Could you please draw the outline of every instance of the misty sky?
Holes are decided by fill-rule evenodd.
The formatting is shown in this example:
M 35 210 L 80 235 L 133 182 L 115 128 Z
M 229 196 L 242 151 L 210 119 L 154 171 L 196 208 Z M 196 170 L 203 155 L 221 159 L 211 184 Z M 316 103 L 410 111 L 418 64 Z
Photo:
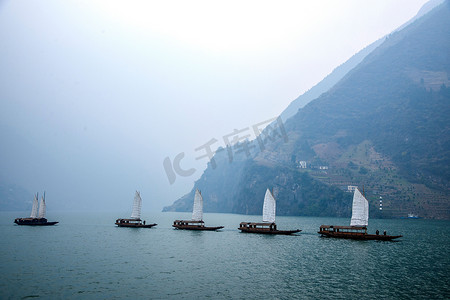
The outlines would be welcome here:
M 29 1 L 7 1 L 0 1 L 0 136 L 1 141 L 0 182 L 8 184 L 13 183 L 24 187 L 32 193 L 46 191 L 48 210 L 71 210 L 100 209 L 130 211 L 135 189 L 141 190 L 144 210 L 159 210 L 189 191 L 205 167 L 207 159 L 195 159 L 205 153 L 194 150 L 214 138 L 218 140 L 214 147 L 223 146 L 223 136 L 232 132 L 275 117 L 292 101 L 361 49 L 400 26 L 415 15 L 427 0 L 319 1 Z M 183 151 L 186 156 L 181 163 L 184 169 L 195 168 L 194 175 L 178 178 L 171 186 L 162 163 L 166 157 L 172 159 Z

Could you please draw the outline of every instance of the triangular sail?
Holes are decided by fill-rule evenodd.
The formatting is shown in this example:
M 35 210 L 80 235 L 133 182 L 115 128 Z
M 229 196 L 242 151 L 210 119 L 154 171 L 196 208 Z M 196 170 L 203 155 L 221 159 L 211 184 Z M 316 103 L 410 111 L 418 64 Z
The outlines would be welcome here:
M 275 199 L 273 195 L 270 191 L 271 190 L 267 189 L 266 192 L 264 200 L 263 209 L 263 222 L 267 222 L 274 223 L 275 221 L 276 207 L 276 203 Z
M 203 219 L 203 198 L 200 191 L 197 188 L 196 190 L 194 200 L 193 211 L 192 216 L 192 220 L 195 221 L 202 221 Z
M 140 219 L 141 213 L 142 200 L 139 192 L 137 191 L 136 191 L 134 199 L 132 213 L 131 218 L 134 219 Z
M 369 212 L 369 208 L 367 199 L 362 195 L 360 191 L 356 188 L 354 192 L 352 208 L 352 216 L 350 226 L 367 226 L 368 224 Z
M 38 197 L 37 193 L 34 197 L 32 205 L 32 209 L 31 213 L 30 218 L 35 218 L 37 217 L 38 209 Z
M 45 218 L 46 208 L 45 200 L 45 196 L 43 196 L 42 198 L 41 196 L 40 206 L 39 204 L 39 209 L 38 218 Z

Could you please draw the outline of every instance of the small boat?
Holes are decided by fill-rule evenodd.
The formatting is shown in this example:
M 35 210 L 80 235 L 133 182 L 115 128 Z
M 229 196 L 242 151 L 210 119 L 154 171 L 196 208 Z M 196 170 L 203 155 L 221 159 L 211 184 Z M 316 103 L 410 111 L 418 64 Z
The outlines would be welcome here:
M 409 213 L 407 218 L 410 219 L 419 219 L 419 216 L 418 215 L 413 213 Z
M 41 226 L 48 226 L 57 224 L 59 222 L 48 222 L 46 218 L 45 217 L 46 211 L 45 196 L 45 192 L 44 195 L 41 199 L 40 204 L 38 204 L 38 194 L 36 194 L 33 200 L 32 209 L 31 214 L 29 218 L 16 218 L 14 222 L 14 223 L 18 225 Z M 39 206 L 39 211 L 38 209 Z
M 378 229 L 375 234 L 367 234 L 367 228 L 369 216 L 369 208 L 368 201 L 360 191 L 356 188 L 354 192 L 352 207 L 352 216 L 350 226 L 321 225 L 318 233 L 322 236 L 334 238 L 339 238 L 361 240 L 375 240 L 388 241 L 402 237 L 402 235 L 392 236 L 386 234 L 386 231 L 380 235 Z
M 146 221 L 141 220 L 140 215 L 141 217 L 141 212 L 142 200 L 139 192 L 137 191 L 136 191 L 133 205 L 132 214 L 130 218 L 128 219 L 117 219 L 115 223 L 118 227 L 123 227 L 144 228 L 150 228 L 157 225 L 158 224 L 146 224 Z
M 181 229 L 190 230 L 213 231 L 224 228 L 224 226 L 208 227 L 204 225 L 203 216 L 203 198 L 200 191 L 196 189 L 194 200 L 193 211 L 191 220 L 175 220 L 172 225 L 174 228 Z
M 298 229 L 294 230 L 278 230 L 275 222 L 276 208 L 276 201 L 271 191 L 267 188 L 264 200 L 263 209 L 263 223 L 245 222 L 241 222 L 238 229 L 242 232 L 250 233 L 273 234 L 289 235 L 295 233 L 302 231 Z

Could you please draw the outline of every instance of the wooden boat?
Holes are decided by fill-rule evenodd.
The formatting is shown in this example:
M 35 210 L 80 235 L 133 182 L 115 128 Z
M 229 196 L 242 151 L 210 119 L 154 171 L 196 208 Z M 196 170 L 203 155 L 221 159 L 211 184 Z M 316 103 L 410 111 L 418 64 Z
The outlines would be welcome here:
M 32 209 L 30 217 L 26 218 L 16 218 L 14 222 L 14 223 L 18 225 L 41 226 L 49 226 L 57 224 L 59 222 L 49 222 L 45 217 L 46 211 L 45 196 L 45 192 L 44 195 L 41 199 L 40 203 L 38 205 L 38 194 L 35 195 L 33 202 Z M 38 208 L 39 206 L 39 210 L 38 212 Z
M 419 216 L 416 214 L 412 213 L 408 213 L 408 214 L 407 218 L 410 219 L 419 219 Z
M 289 235 L 298 232 L 302 231 L 298 229 L 294 230 L 277 230 L 277 227 L 275 223 L 259 223 L 245 222 L 241 222 L 239 228 L 242 232 L 252 233 L 273 234 Z
M 197 230 L 214 231 L 225 227 L 224 226 L 208 227 L 204 225 L 203 216 L 203 198 L 200 191 L 196 189 L 194 200 L 193 211 L 191 220 L 175 220 L 172 226 L 177 229 L 193 230 Z
M 371 240 L 390 241 L 402 237 L 401 235 L 392 236 L 386 234 L 386 230 L 381 236 L 377 230 L 376 234 L 367 234 L 367 228 L 369 216 L 369 208 L 368 201 L 360 191 L 356 188 L 354 192 L 352 207 L 352 216 L 350 226 L 321 225 L 318 233 L 325 237 L 338 238 L 361 240 Z
M 385 232 L 382 235 L 378 234 L 367 234 L 367 227 L 363 226 L 341 226 L 325 225 L 321 225 L 319 233 L 323 236 L 337 238 L 351 239 L 362 240 L 376 240 L 389 241 L 398 238 L 403 237 L 400 235 L 396 236 L 386 235 Z
M 124 227 L 143 228 L 150 228 L 157 225 L 158 224 L 146 224 L 146 223 L 145 219 L 143 222 L 141 219 L 117 219 L 115 223 L 118 227 Z
M 49 221 L 45 218 L 16 218 L 14 222 L 15 223 L 18 225 L 40 226 L 48 226 L 56 224 L 60 222 L 47 222 Z
M 139 192 L 137 190 L 135 194 L 134 200 L 131 218 L 127 219 L 117 219 L 115 223 L 118 227 L 122 227 L 143 228 L 150 228 L 157 225 L 158 224 L 146 224 L 146 221 L 141 220 L 140 215 L 141 217 L 141 212 L 142 200 Z
M 224 226 L 211 227 L 207 227 L 204 225 L 204 221 L 200 220 L 201 221 L 189 220 L 175 220 L 172 226 L 178 229 L 196 230 L 200 230 L 213 231 L 224 228 Z
M 238 229 L 242 232 L 249 233 L 274 234 L 288 235 L 302 231 L 298 229 L 294 230 L 278 230 L 275 223 L 276 205 L 276 201 L 271 191 L 267 188 L 264 200 L 263 209 L 263 223 L 245 222 L 241 222 Z

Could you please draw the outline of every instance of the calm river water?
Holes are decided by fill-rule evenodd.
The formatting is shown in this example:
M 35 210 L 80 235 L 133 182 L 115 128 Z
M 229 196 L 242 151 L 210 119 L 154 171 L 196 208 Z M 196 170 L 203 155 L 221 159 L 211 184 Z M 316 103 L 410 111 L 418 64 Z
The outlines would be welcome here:
M 194 232 L 171 229 L 173 219 L 190 218 L 190 213 L 142 213 L 147 223 L 154 222 L 159 225 L 150 229 L 117 228 L 114 224 L 115 219 L 127 215 L 107 213 L 101 214 L 64 213 L 49 215 L 47 219 L 61 221 L 56 226 L 44 227 L 17 226 L 13 224 L 14 217 L 25 216 L 29 213 L 2 213 L 0 223 L 1 244 L 0 251 L 0 299 L 24 299 L 28 298 L 59 299 L 284 299 L 322 299 L 415 298 L 450 299 L 450 222 L 422 220 L 370 220 L 369 232 L 388 230 L 387 234 L 400 234 L 405 236 L 396 242 L 358 241 L 321 238 L 317 233 L 320 224 L 348 225 L 349 219 L 292 217 L 277 217 L 278 229 L 303 229 L 297 236 L 270 236 L 240 233 L 237 228 L 241 221 L 260 221 L 261 217 L 229 214 L 205 214 L 204 219 L 207 225 L 225 225 L 224 230 L 217 232 Z

